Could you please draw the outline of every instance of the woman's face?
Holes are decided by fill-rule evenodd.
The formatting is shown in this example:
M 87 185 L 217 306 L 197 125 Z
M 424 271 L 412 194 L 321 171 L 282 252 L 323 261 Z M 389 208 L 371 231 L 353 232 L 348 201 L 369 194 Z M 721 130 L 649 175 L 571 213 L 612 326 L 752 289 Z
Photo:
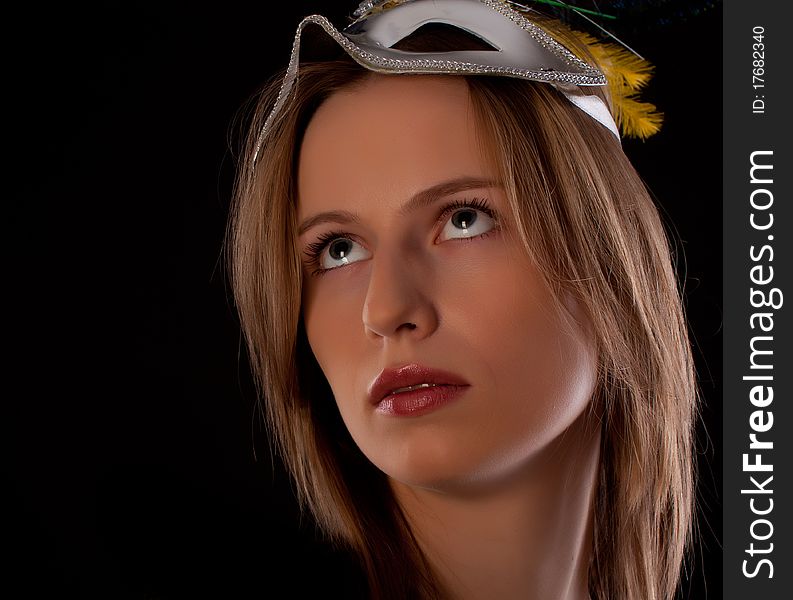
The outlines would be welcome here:
M 576 303 L 569 296 L 565 301 L 584 328 L 555 310 L 552 296 L 516 239 L 507 234 L 512 230 L 506 196 L 491 167 L 479 152 L 473 110 L 464 80 L 458 77 L 372 75 L 362 86 L 336 93 L 323 103 L 309 123 L 299 155 L 297 223 L 302 224 L 299 242 L 304 272 L 302 312 L 309 344 L 331 387 L 342 418 L 358 447 L 380 470 L 401 483 L 439 490 L 490 482 L 515 472 L 577 419 L 591 400 L 595 384 L 596 356 Z M 451 402 L 417 414 L 395 415 L 370 402 L 369 389 L 382 370 L 416 364 L 453 373 L 467 383 Z M 311 250 L 320 252 L 313 265 L 305 254 Z M 327 219 L 311 219 L 325 212 Z

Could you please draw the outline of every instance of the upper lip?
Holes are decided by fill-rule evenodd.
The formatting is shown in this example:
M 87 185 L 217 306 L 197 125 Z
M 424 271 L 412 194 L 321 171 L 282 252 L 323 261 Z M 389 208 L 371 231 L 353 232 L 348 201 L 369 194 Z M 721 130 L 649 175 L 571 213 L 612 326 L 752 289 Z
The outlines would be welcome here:
M 374 380 L 369 387 L 368 393 L 371 404 L 377 404 L 393 391 L 400 388 L 423 383 L 430 383 L 438 385 L 470 385 L 461 377 L 451 372 L 425 366 L 414 363 L 395 368 L 385 368 Z

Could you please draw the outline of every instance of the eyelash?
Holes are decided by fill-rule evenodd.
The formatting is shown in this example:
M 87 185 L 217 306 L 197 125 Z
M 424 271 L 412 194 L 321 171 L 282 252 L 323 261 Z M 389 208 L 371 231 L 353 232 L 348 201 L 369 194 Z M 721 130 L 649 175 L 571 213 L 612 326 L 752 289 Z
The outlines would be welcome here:
M 486 201 L 480 198 L 473 198 L 469 200 L 455 200 L 445 205 L 441 210 L 435 224 L 441 222 L 446 216 L 460 209 L 471 208 L 481 211 L 495 221 L 494 227 L 485 233 L 466 238 L 455 238 L 447 241 L 457 241 L 464 242 L 486 237 L 499 229 L 499 220 L 495 212 Z M 329 243 L 339 238 L 351 238 L 350 234 L 339 230 L 326 232 L 320 235 L 317 241 L 307 245 L 304 253 L 308 258 L 307 265 L 311 270 L 311 276 L 320 276 L 339 267 L 327 268 L 319 267 L 319 260 L 324 250 Z

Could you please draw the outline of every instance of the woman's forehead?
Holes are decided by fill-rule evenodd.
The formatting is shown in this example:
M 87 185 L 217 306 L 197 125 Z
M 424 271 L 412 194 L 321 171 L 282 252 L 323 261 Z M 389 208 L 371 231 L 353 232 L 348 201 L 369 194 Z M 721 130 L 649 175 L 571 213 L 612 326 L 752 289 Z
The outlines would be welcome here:
M 330 204 L 380 197 L 384 201 L 404 199 L 405 195 L 442 181 L 462 177 L 492 178 L 494 174 L 488 167 L 480 149 L 476 122 L 466 83 L 462 77 L 417 75 L 403 76 L 374 75 L 361 85 L 333 94 L 318 109 L 308 125 L 300 150 L 298 168 L 298 210 L 300 217 L 325 208 Z

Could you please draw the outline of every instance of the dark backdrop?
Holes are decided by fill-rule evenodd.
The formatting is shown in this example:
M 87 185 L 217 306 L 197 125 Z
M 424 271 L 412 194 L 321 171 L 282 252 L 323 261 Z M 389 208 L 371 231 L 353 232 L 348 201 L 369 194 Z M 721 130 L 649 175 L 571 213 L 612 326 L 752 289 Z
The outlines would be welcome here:
M 11 191 L 6 197 L 5 235 L 8 373 L 5 404 L 12 414 L 4 423 L 6 497 L 11 499 L 2 536 L 11 556 L 2 585 L 16 590 L 14 598 L 263 598 L 285 583 L 295 596 L 355 597 L 361 579 L 349 559 L 317 540 L 307 519 L 301 526 L 287 479 L 277 461 L 273 462 L 253 408 L 254 393 L 220 256 L 235 161 L 228 144 L 236 111 L 267 77 L 287 60 L 298 17 L 319 11 L 341 25 L 355 2 L 289 2 L 288 14 L 279 16 L 271 4 L 166 5 L 112 2 L 94 7 L 34 7 L 6 14 L 4 28 L 7 164 Z M 689 598 L 721 597 L 720 509 L 721 469 L 721 9 L 718 5 L 701 10 L 664 14 L 622 29 L 627 40 L 658 67 L 648 95 L 667 114 L 663 132 L 646 143 L 627 141 L 625 147 L 674 228 L 705 405 L 700 433 L 700 543 L 687 584 Z

